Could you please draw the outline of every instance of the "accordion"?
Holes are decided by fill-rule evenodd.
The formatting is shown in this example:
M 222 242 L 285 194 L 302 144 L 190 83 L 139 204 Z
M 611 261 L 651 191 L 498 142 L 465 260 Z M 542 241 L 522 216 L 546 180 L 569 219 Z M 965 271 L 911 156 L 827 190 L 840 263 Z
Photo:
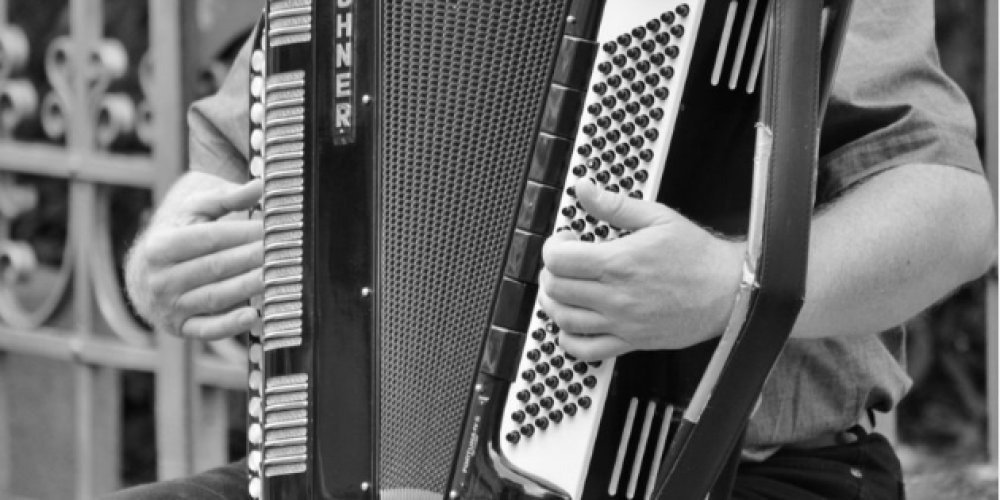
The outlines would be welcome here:
M 264 179 L 265 293 L 259 304 L 263 323 L 250 337 L 248 492 L 254 499 L 427 498 L 695 499 L 727 497 L 746 422 L 802 303 L 819 126 L 850 9 L 850 0 L 517 0 L 267 0 L 250 62 L 251 173 Z M 636 198 L 668 204 L 702 225 L 747 237 L 745 272 L 730 325 L 719 340 L 679 351 L 638 352 L 600 362 L 583 363 L 559 347 L 559 329 L 536 304 L 542 244 L 553 231 L 569 230 L 596 244 L 626 235 L 585 213 L 572 188 L 579 178 Z

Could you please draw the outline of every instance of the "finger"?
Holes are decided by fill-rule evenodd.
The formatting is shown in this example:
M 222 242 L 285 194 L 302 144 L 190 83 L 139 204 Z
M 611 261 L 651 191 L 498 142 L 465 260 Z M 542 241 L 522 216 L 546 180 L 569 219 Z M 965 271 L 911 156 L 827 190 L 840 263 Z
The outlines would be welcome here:
M 209 191 L 205 196 L 193 197 L 186 208 L 192 215 L 198 215 L 211 219 L 216 219 L 232 212 L 248 210 L 259 202 L 263 194 L 263 180 L 257 179 L 244 184 L 226 184 L 217 191 Z
M 608 334 L 587 336 L 579 335 L 570 335 L 560 334 L 560 346 L 571 355 L 583 361 L 599 361 L 622 355 L 633 350 L 631 345 L 617 337 Z
M 598 280 L 603 276 L 604 267 L 608 257 L 606 252 L 593 243 L 582 242 L 575 239 L 562 236 L 549 238 L 543 246 L 542 254 L 544 266 L 554 275 L 566 278 Z
M 613 324 L 611 320 L 598 312 L 564 304 L 554 300 L 541 291 L 538 295 L 540 304 L 548 315 L 559 327 L 560 331 L 578 335 L 601 334 L 610 331 Z
M 238 308 L 222 314 L 203 316 L 194 316 L 185 321 L 180 329 L 181 337 L 204 340 L 216 340 L 240 334 L 248 331 L 260 320 L 256 309 L 247 306 Z
M 657 203 L 633 199 L 623 194 L 611 192 L 600 188 L 590 182 L 580 181 L 576 184 L 576 191 L 578 198 L 585 210 L 598 219 L 616 227 L 632 230 L 636 230 L 668 222 L 672 219 L 674 212 L 665 206 Z
M 176 305 L 176 309 L 192 316 L 207 314 L 216 314 L 248 301 L 254 296 L 263 293 L 262 269 L 258 268 L 217 283 L 208 284 L 185 293 L 178 298 Z
M 156 264 L 168 264 L 182 262 L 253 242 L 263 241 L 264 229 L 260 221 L 243 220 L 237 221 L 221 220 L 196 224 L 168 230 L 159 231 L 149 235 L 145 242 L 150 262 Z
M 168 293 L 182 294 L 209 284 L 219 283 L 244 273 L 260 268 L 263 264 L 263 248 L 259 242 L 253 242 L 180 263 L 165 271 L 165 276 L 163 280 L 167 283 L 161 287 Z
M 543 269 L 539 276 L 540 289 L 551 299 L 565 305 L 599 311 L 609 302 L 609 297 L 612 292 L 609 287 L 598 281 L 567 278 L 553 275 L 548 269 Z

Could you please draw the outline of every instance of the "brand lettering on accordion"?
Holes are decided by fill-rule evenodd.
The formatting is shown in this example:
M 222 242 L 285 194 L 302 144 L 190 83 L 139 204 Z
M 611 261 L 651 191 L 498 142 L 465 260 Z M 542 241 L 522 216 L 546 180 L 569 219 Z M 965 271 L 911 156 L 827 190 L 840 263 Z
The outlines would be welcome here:
M 338 0 L 335 18 L 335 31 L 336 37 L 335 44 L 334 111 L 333 115 L 334 123 L 334 132 L 333 137 L 334 143 L 340 145 L 353 143 L 355 139 L 354 83 L 355 79 L 353 62 L 354 40 L 354 0 Z
M 479 426 L 481 419 L 478 415 L 474 421 L 473 427 L 469 437 L 469 443 L 466 450 L 463 466 L 463 473 L 467 473 L 469 469 L 472 459 L 474 458 L 479 441 Z

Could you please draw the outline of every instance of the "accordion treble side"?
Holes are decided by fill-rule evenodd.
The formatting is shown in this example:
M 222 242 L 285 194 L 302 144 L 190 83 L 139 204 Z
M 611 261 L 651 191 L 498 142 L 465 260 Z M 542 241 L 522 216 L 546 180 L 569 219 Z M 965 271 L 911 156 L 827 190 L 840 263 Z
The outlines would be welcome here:
M 566 0 L 470 2 L 270 0 L 257 33 L 261 41 L 251 60 L 251 133 L 252 169 L 264 176 L 265 188 L 262 210 L 265 232 L 263 327 L 251 340 L 251 493 L 264 498 L 347 498 L 374 494 L 443 496 L 459 439 L 467 396 L 493 308 L 514 223 L 568 8 Z

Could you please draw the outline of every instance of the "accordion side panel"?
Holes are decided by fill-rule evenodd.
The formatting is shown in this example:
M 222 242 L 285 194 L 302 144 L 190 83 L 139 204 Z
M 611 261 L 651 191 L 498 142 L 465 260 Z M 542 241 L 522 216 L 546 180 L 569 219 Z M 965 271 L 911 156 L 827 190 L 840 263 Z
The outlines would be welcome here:
M 431 2 L 412 0 L 384 1 L 381 93 L 381 129 L 377 282 L 380 410 L 378 456 L 381 492 L 445 495 L 451 463 L 458 446 L 467 399 L 491 315 L 549 81 L 549 75 L 562 32 L 565 0 Z

